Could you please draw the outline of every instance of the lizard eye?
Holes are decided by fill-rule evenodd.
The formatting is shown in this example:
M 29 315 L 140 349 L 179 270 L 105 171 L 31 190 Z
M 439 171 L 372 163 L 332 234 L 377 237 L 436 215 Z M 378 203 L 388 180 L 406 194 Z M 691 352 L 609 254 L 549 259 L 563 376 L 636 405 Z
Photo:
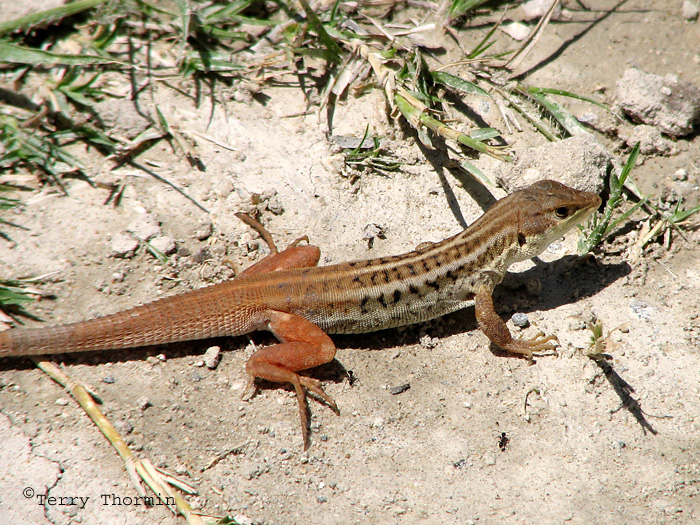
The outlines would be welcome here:
M 563 206 L 555 209 L 555 214 L 558 218 L 563 219 L 569 216 L 570 214 L 570 209 L 567 207 Z

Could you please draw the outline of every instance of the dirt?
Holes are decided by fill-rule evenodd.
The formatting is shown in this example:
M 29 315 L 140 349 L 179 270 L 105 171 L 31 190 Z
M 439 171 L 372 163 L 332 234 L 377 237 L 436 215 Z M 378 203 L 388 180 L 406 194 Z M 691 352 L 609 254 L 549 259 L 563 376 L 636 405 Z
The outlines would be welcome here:
M 497 289 L 497 309 L 505 318 L 519 311 L 530 317 L 526 337 L 540 330 L 559 336 L 560 354 L 537 357 L 535 364 L 498 352 L 477 328 L 472 308 L 426 324 L 358 336 L 335 337 L 338 362 L 356 378 L 352 386 L 335 365 L 316 372 L 340 407 L 340 416 L 312 401 L 312 444 L 304 453 L 293 392 L 268 384 L 250 401 L 241 400 L 246 383 L 244 365 L 253 348 L 273 341 L 269 334 L 58 358 L 66 373 L 94 389 L 106 414 L 138 454 L 198 487 L 189 503 L 207 514 L 235 516 L 240 523 L 697 523 L 700 518 L 700 310 L 700 234 L 691 227 L 671 236 L 671 248 L 654 243 L 631 265 L 628 251 L 637 241 L 639 224 L 632 223 L 593 257 L 575 257 L 575 232 L 542 256 L 546 264 L 524 264 Z M 232 214 L 255 205 L 281 247 L 306 234 L 323 252 L 321 264 L 400 253 L 456 233 L 479 216 L 495 199 L 469 179 L 442 167 L 449 160 L 441 153 L 420 151 L 410 131 L 396 132 L 379 91 L 343 101 L 335 110 L 333 134 L 362 137 L 365 127 L 386 138 L 386 149 L 404 163 L 399 172 L 349 177 L 339 148 L 328 141 L 325 112 L 310 111 L 300 89 L 263 87 L 264 98 L 236 88 L 221 89 L 214 112 L 205 97 L 199 107 L 181 93 L 160 85 L 154 98 L 173 126 L 192 142 L 204 171 L 192 166 L 165 141 L 140 155 L 137 161 L 174 185 L 168 185 L 135 168 L 120 167 L 92 152 L 85 154 L 97 179 L 127 184 L 120 206 L 104 205 L 108 192 L 80 180 L 67 180 L 68 197 L 47 184 L 21 195 L 27 205 L 10 218 L 26 229 L 10 229 L 11 243 L 0 239 L 0 275 L 49 275 L 43 288 L 56 297 L 27 307 L 36 320 L 21 318 L 26 326 L 78 321 L 234 277 L 227 258 L 240 269 L 263 257 L 267 247 Z M 10 523 L 182 523 L 163 507 L 139 504 L 120 458 L 68 394 L 24 358 L 0 361 L 0 500 Z M 680 2 L 631 1 L 589 1 L 586 22 L 553 22 L 520 68 L 528 85 L 565 89 L 614 105 L 616 84 L 629 66 L 700 86 L 699 22 L 683 20 Z M 632 175 L 641 190 L 668 198 L 682 195 L 687 207 L 698 204 L 700 140 L 694 134 L 676 139 L 668 156 L 644 155 Z M 177 252 L 162 264 L 141 246 L 132 258 L 111 257 L 112 239 L 149 214 L 156 218 L 163 235 L 176 241 Z M 622 164 L 630 151 L 620 137 L 632 131 L 633 122 L 620 122 L 596 106 L 567 103 L 577 116 L 593 115 L 604 133 L 595 135 Z M 584 355 L 590 336 L 585 320 L 602 320 L 610 359 L 597 363 Z M 526 124 L 524 132 L 505 135 L 517 154 L 547 143 Z M 222 361 L 214 371 L 202 365 L 204 351 L 215 343 L 223 348 Z M 478 42 L 480 33 L 461 31 L 459 45 L 468 50 Z M 453 39 L 426 34 L 448 48 L 446 57 L 459 56 Z M 485 173 L 495 173 L 499 162 L 484 157 L 474 161 Z M 133 112 L 116 107 L 120 128 Z M 364 234 L 368 225 L 385 233 L 368 240 Z

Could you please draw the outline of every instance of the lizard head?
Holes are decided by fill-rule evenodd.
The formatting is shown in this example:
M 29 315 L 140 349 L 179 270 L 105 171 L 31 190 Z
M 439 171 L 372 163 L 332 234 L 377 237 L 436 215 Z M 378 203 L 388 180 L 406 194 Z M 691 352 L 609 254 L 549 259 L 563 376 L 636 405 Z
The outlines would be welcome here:
M 536 256 L 544 251 L 548 245 L 575 226 L 588 218 L 601 204 L 601 198 L 595 193 L 577 190 L 555 181 L 543 180 L 510 195 L 506 200 L 512 200 L 511 205 L 519 210 L 518 245 L 518 252 L 514 260 L 520 261 L 529 259 Z

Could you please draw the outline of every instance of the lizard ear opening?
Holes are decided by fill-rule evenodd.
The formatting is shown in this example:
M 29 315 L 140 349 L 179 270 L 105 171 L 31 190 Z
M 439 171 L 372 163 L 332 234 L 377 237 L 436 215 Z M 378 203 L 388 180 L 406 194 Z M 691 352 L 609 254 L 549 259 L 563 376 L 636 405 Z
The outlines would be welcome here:
M 518 235 L 518 243 L 521 247 L 525 245 L 527 241 L 526 238 L 526 236 L 521 232 L 519 232 Z

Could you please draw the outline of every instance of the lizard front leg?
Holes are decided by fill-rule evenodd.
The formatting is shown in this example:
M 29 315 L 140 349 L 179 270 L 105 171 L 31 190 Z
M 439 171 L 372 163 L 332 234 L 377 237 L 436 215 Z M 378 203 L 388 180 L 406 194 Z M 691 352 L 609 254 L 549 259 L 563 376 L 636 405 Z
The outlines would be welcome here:
M 475 313 L 480 329 L 497 346 L 514 353 L 525 355 L 533 363 L 533 353 L 545 350 L 553 350 L 558 346 L 550 341 L 557 341 L 556 336 L 545 336 L 541 334 L 532 339 L 514 339 L 511 334 L 506 324 L 496 312 L 493 303 L 492 294 L 493 286 L 483 285 L 478 290 L 475 296 Z
M 338 414 L 337 406 L 333 399 L 325 393 L 317 379 L 299 375 L 297 371 L 308 369 L 330 362 L 335 356 L 336 348 L 329 336 L 320 328 L 302 317 L 284 312 L 271 310 L 262 313 L 259 322 L 275 335 L 281 343 L 262 348 L 253 353 L 246 364 L 246 369 L 252 385 L 256 378 L 281 383 L 290 383 L 294 386 L 297 396 L 305 451 L 309 445 L 309 427 L 305 387 L 319 396 Z

